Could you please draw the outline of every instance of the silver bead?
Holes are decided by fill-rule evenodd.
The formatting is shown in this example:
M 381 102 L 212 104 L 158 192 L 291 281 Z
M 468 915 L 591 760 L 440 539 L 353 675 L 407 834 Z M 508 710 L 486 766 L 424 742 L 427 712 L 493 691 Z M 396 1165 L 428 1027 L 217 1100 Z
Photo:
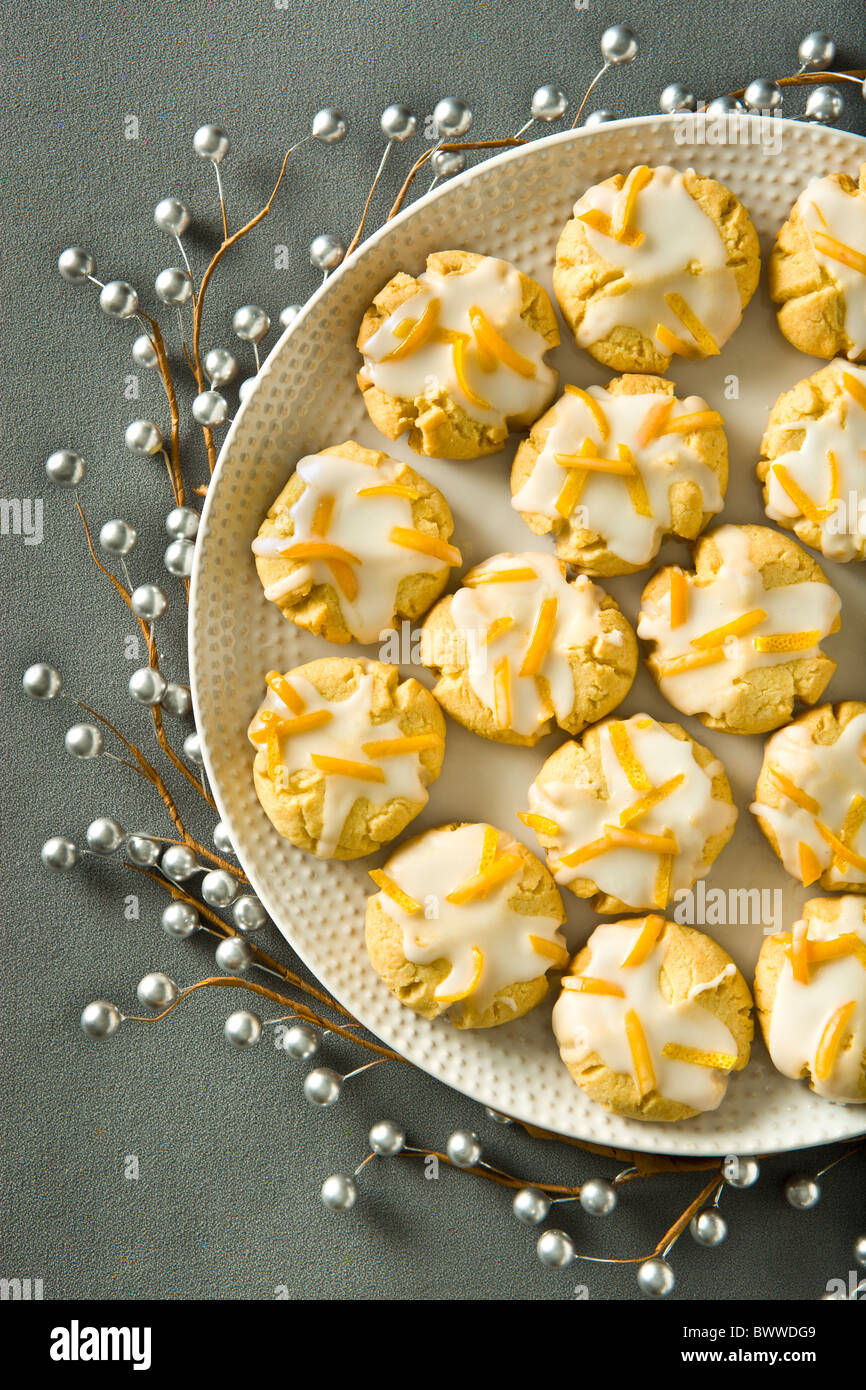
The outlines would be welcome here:
M 180 538 L 172 541 L 165 550 L 163 558 L 165 569 L 175 577 L 186 578 L 192 573 L 195 549 L 194 543 L 190 539 Z
M 733 1160 L 729 1159 L 725 1162 L 723 1170 L 726 1184 L 737 1189 L 749 1188 L 757 1182 L 760 1170 L 756 1159 L 752 1157 L 735 1157 Z
M 228 415 L 228 402 L 222 394 L 215 390 L 206 390 L 195 397 L 192 404 L 192 413 L 196 422 L 205 427 L 211 428 L 224 423 Z
M 194 907 L 188 903 L 177 901 L 168 905 L 162 912 L 160 921 L 162 928 L 167 935 L 180 939 L 186 939 L 200 929 L 200 919 Z
M 446 1144 L 446 1152 L 449 1159 L 454 1166 L 461 1169 L 470 1169 L 479 1162 L 482 1152 L 482 1147 L 477 1135 L 473 1131 L 463 1130 L 456 1130 L 448 1138 Z
M 99 532 L 99 545 L 106 553 L 117 556 L 125 556 L 133 549 L 137 540 L 137 531 L 133 526 L 121 519 L 114 519 L 104 523 Z
M 164 591 L 155 584 L 143 584 L 134 589 L 130 597 L 130 606 L 133 613 L 138 617 L 147 622 L 155 620 L 164 614 L 168 605 L 168 600 Z
M 813 1177 L 807 1174 L 794 1175 L 785 1182 L 784 1191 L 786 1199 L 791 1206 L 798 1210 L 809 1210 L 817 1205 L 821 1197 L 822 1191 L 820 1183 Z
M 461 100 L 451 97 L 446 97 L 437 102 L 433 112 L 433 118 L 438 136 L 452 138 L 466 134 L 471 127 L 473 116 L 471 109 Z
M 202 158 L 209 159 L 215 164 L 219 164 L 225 156 L 229 148 L 229 139 L 225 131 L 213 124 L 207 124 L 200 127 L 195 133 L 193 138 L 194 150 Z
M 62 871 L 73 868 L 78 863 L 79 851 L 73 841 L 63 836 L 52 836 L 43 845 L 40 853 L 42 862 L 46 867 Z
M 743 105 L 738 99 L 727 95 L 722 95 L 711 100 L 706 107 L 706 116 L 715 118 L 745 111 Z
M 309 247 L 309 259 L 314 268 L 324 272 L 335 269 L 343 261 L 346 251 L 344 243 L 337 237 L 330 234 L 320 234 L 314 238 Z
M 661 94 L 659 101 L 660 110 L 664 113 L 692 112 L 696 110 L 697 103 L 694 95 L 683 85 L 679 83 L 672 83 L 665 87 Z
M 547 1218 L 550 1208 L 550 1200 L 544 1192 L 532 1186 L 528 1186 L 518 1190 L 513 1198 L 512 1209 L 514 1216 L 522 1223 L 528 1225 L 537 1225 Z
M 624 25 L 619 24 L 610 27 L 604 31 L 600 42 L 601 54 L 606 64 L 615 66 L 631 62 L 636 57 L 638 50 L 638 43 L 635 35 L 631 29 Z
M 391 1120 L 381 1120 L 371 1127 L 368 1138 L 372 1151 L 380 1156 L 390 1157 L 400 1153 L 405 1146 L 406 1140 L 406 1134 L 403 1128 Z
M 821 84 L 812 88 L 807 99 L 805 113 L 807 118 L 821 124 L 833 124 L 842 116 L 844 109 L 844 100 L 840 92 L 833 86 L 826 84 Z
M 125 832 L 122 826 L 115 820 L 109 817 L 100 817 L 89 824 L 86 833 L 86 845 L 94 853 L 102 855 L 112 855 L 122 847 L 125 837 Z
M 238 898 L 232 906 L 232 916 L 236 926 L 243 932 L 248 933 L 256 932 L 266 925 L 268 918 L 264 908 L 259 899 L 252 895 L 245 895 Z
M 164 850 L 160 863 L 160 867 L 164 875 L 173 882 L 180 883 L 184 882 L 190 878 L 199 870 L 200 866 L 195 854 L 184 845 L 170 845 Z
M 304 1080 L 303 1087 L 305 1098 L 313 1105 L 324 1107 L 330 1107 L 338 1101 L 341 1093 L 343 1082 L 343 1077 L 330 1068 L 321 1067 L 315 1069 L 308 1073 Z
M 225 1038 L 239 1048 L 244 1048 L 256 1045 L 262 1038 L 262 1019 L 256 1014 L 247 1010 L 237 1010 L 227 1018 L 224 1027 Z
M 343 116 L 333 108 L 325 107 L 316 112 L 311 123 L 311 133 L 314 138 L 324 143 L 338 143 L 345 138 L 347 131 L 347 125 Z
M 279 314 L 279 322 L 284 329 L 289 327 L 294 322 L 301 310 L 302 306 L 297 304 L 292 304 L 285 307 Z
M 229 834 L 228 829 L 224 821 L 221 820 L 216 823 L 212 833 L 212 837 L 215 848 L 222 854 L 234 854 L 234 847 Z
M 88 1004 L 82 1012 L 80 1022 L 83 1030 L 87 1036 L 93 1039 L 101 1039 L 109 1037 L 115 1033 L 121 1022 L 121 1016 L 115 1005 L 103 1000 L 96 1000 Z
M 162 972 L 152 972 L 142 978 L 137 987 L 136 994 L 139 1001 L 144 1005 L 161 1010 L 173 1003 L 177 999 L 179 992 L 177 984 Z
M 165 531 L 173 538 L 194 539 L 198 532 L 200 521 L 200 514 L 192 508 L 185 506 L 180 506 L 172 509 L 167 516 L 165 522 Z
M 574 1247 L 571 1238 L 563 1231 L 552 1229 L 544 1232 L 539 1236 L 536 1247 L 538 1257 L 541 1263 L 549 1268 L 560 1269 L 567 1267 L 574 1258 Z
M 215 959 L 219 968 L 231 974 L 243 973 L 253 964 L 253 954 L 252 949 L 247 941 L 239 937 L 234 936 L 223 939 L 219 944 L 215 953 Z
M 298 1060 L 307 1060 L 318 1053 L 320 1046 L 320 1037 L 310 1026 L 299 1022 L 287 1029 L 282 1039 L 282 1049 Z
M 341 1212 L 350 1210 L 355 1204 L 357 1197 L 357 1187 L 353 1177 L 336 1174 L 327 1178 L 321 1186 L 321 1199 L 325 1207 L 334 1212 Z
M 142 667 L 135 671 L 130 678 L 128 684 L 128 690 L 131 697 L 138 703 L 149 706 L 154 706 L 160 703 L 167 687 L 167 682 L 160 672 L 154 668 L 148 667 Z
M 602 125 L 617 119 L 612 113 L 604 109 L 599 109 L 589 113 L 584 122 L 584 127 L 588 129 L 598 128 Z
M 71 726 L 66 732 L 64 740 L 66 751 L 77 758 L 90 759 L 100 756 L 103 750 L 104 742 L 102 731 L 95 725 L 82 723 Z
M 744 93 L 744 102 L 749 111 L 764 113 L 774 111 L 781 106 L 783 97 L 781 89 L 775 81 L 767 78 L 757 78 L 748 84 Z
M 512 1118 L 486 1105 L 485 1113 L 489 1119 L 498 1124 L 505 1126 L 512 1125 L 514 1122 Z
M 866 1233 L 855 1240 L 853 1252 L 856 1263 L 862 1268 L 866 1268 Z
M 270 320 L 266 312 L 257 305 L 249 304 L 239 308 L 233 315 L 232 326 L 237 337 L 243 341 L 258 343 L 267 333 L 270 327 Z
M 256 384 L 258 379 L 255 375 L 245 380 L 239 385 L 238 390 L 239 399 L 242 405 L 247 400 Z
M 199 735 L 196 731 L 186 736 L 183 745 L 183 751 L 186 758 L 191 762 L 200 767 L 204 766 L 204 759 Z
M 180 307 L 184 305 L 191 299 L 193 290 L 191 277 L 184 268 L 174 267 L 169 267 L 162 270 L 157 274 L 154 284 L 156 295 L 164 305 Z
M 159 201 L 154 210 L 154 221 L 157 227 L 175 237 L 180 238 L 190 225 L 190 216 L 186 207 L 176 198 L 170 196 Z
M 59 272 L 62 278 L 71 283 L 81 284 L 94 274 L 94 260 L 91 254 L 81 247 L 72 246 L 62 250 L 57 263 Z
M 85 475 L 86 467 L 83 459 L 73 451 L 67 450 L 59 450 L 53 452 L 46 461 L 45 468 L 48 479 L 57 486 L 66 487 L 76 487 L 81 483 Z
M 192 702 L 190 689 L 187 685 L 179 683 L 169 683 L 160 702 L 161 709 L 171 717 L 182 718 L 188 717 L 192 710 Z
M 163 448 L 163 437 L 159 428 L 151 421 L 141 419 L 130 423 L 127 427 L 125 433 L 125 442 L 128 449 L 141 456 L 153 456 Z
M 400 103 L 391 103 L 382 113 L 380 120 L 380 128 L 388 141 L 404 142 L 413 136 L 417 128 L 417 117 L 404 105 Z
M 229 907 L 238 895 L 238 883 L 234 876 L 225 869 L 215 869 L 205 873 L 200 887 L 202 896 L 208 904 L 218 909 Z
M 461 151 L 436 150 L 431 157 L 431 164 L 437 179 L 445 179 L 455 176 L 466 168 L 466 155 Z
M 223 348 L 213 348 L 206 355 L 204 359 L 204 371 L 212 385 L 219 386 L 227 384 L 233 380 L 238 370 L 238 362 L 231 352 Z
M 129 283 L 117 280 L 109 282 L 102 287 L 99 296 L 99 305 L 102 311 L 109 317 L 121 320 L 131 317 L 139 310 L 139 298 L 137 292 Z
M 831 66 L 836 54 L 836 46 L 834 41 L 826 32 L 818 30 L 810 32 L 801 41 L 798 48 L 798 57 L 802 67 L 812 71 L 818 71 L 825 70 Z
M 663 1259 L 659 1257 L 654 1257 L 643 1262 L 638 1269 L 637 1278 L 638 1286 L 642 1293 L 649 1297 L 657 1299 L 667 1297 L 673 1290 L 675 1286 L 675 1277 L 671 1266 Z
M 721 1244 L 726 1238 L 728 1230 L 726 1221 L 719 1211 L 714 1207 L 709 1207 L 697 1212 L 690 1222 L 690 1232 L 697 1244 L 709 1248 L 713 1248 Z
M 564 93 L 554 85 L 545 84 L 536 89 L 531 98 L 531 114 L 534 119 L 546 122 L 552 122 L 560 119 L 568 108 L 569 102 Z
M 44 701 L 51 701 L 60 693 L 62 682 L 59 674 L 56 669 L 46 663 L 34 663 L 25 670 L 22 679 L 23 688 L 31 697 Z
M 159 862 L 160 847 L 156 841 L 145 835 L 133 834 L 128 838 L 125 850 L 126 855 L 131 862 L 140 867 L 153 867 Z
M 606 1216 L 613 1212 L 617 1204 L 618 1196 L 615 1186 L 610 1182 L 601 1178 L 593 1178 L 581 1184 L 579 1202 L 584 1211 L 594 1216 Z
M 137 365 L 148 370 L 156 368 L 158 364 L 158 356 L 150 339 L 145 332 L 135 339 L 132 349 L 132 356 Z

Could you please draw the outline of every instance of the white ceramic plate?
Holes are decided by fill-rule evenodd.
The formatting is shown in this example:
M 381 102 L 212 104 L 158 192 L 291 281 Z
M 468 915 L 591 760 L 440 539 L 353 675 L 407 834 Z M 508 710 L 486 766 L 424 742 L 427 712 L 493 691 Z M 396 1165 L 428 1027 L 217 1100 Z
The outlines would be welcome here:
M 548 549 L 549 538 L 534 538 L 511 508 L 508 481 L 512 449 L 473 463 L 417 460 L 403 443 L 388 446 L 369 423 L 353 378 L 359 359 L 353 345 L 362 312 L 379 288 L 400 268 L 418 272 L 431 251 L 459 246 L 511 260 L 550 289 L 555 243 L 576 198 L 587 186 L 638 163 L 692 166 L 730 186 L 744 201 L 759 231 L 764 253 L 807 177 L 843 169 L 853 174 L 866 154 L 860 137 L 793 122 L 778 122 L 782 151 L 766 154 L 760 144 L 688 145 L 676 118 L 647 117 L 552 137 L 491 160 L 424 198 L 367 241 L 315 294 L 272 352 L 226 440 L 205 507 L 193 577 L 190 624 L 191 671 L 197 718 L 211 784 L 244 868 L 283 935 L 324 985 L 376 1035 L 427 1071 L 480 1102 L 553 1131 L 605 1145 L 689 1155 L 775 1151 L 853 1135 L 866 1129 L 866 1107 L 829 1105 L 774 1071 L 759 1039 L 749 1068 L 734 1076 L 721 1108 L 678 1125 L 645 1124 L 611 1116 L 584 1097 L 561 1064 L 550 1029 L 550 1001 L 513 1024 L 479 1032 L 460 1032 L 441 1020 L 430 1024 L 399 1004 L 370 969 L 362 940 L 368 869 L 385 857 L 348 864 L 319 862 L 278 838 L 254 795 L 247 730 L 269 668 L 284 670 L 317 656 L 363 650 L 330 646 L 287 623 L 262 595 L 249 548 L 261 519 L 300 457 L 350 437 L 413 462 L 445 493 L 455 514 L 455 535 L 467 567 L 500 550 Z M 726 415 L 732 476 L 722 520 L 766 522 L 753 469 L 767 412 L 779 393 L 822 364 L 791 349 L 779 334 L 763 281 L 740 328 L 718 358 L 672 368 L 681 395 L 697 391 Z M 445 767 L 426 809 L 408 833 L 453 820 L 490 820 L 538 848 L 516 817 L 536 770 L 562 737 L 554 735 L 533 751 L 488 743 L 449 722 Z M 780 889 L 789 925 L 805 895 L 780 868 L 749 812 L 763 740 L 710 733 L 694 720 L 682 719 L 686 728 L 724 760 L 741 813 L 735 836 L 714 867 L 707 887 Z M 842 596 L 844 632 L 825 644 L 839 666 L 826 698 L 864 698 L 864 569 L 855 564 L 826 566 Z M 707 928 L 734 956 L 750 981 L 764 929 L 748 925 Z M 564 381 L 604 383 L 609 373 L 567 344 L 552 355 Z M 678 719 L 642 670 L 622 711 Z M 606 583 L 633 623 L 648 572 Z M 566 891 L 572 946 L 584 940 L 597 918 Z M 685 548 L 669 542 L 658 563 L 687 558 Z

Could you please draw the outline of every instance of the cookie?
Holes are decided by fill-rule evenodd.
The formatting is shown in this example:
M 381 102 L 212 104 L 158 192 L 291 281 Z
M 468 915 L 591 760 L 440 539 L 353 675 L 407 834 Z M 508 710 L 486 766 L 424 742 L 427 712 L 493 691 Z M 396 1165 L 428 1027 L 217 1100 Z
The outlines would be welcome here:
M 567 581 L 564 565 L 555 556 L 536 553 L 502 553 L 469 570 L 457 592 L 442 599 L 427 618 L 422 631 L 421 661 L 437 673 L 434 695 L 450 717 L 482 737 L 511 744 L 534 745 L 557 725 L 573 734 L 613 710 L 627 694 L 637 669 L 637 644 L 632 630 L 613 599 L 584 575 Z
M 700 358 L 717 354 L 739 324 L 760 277 L 759 241 L 746 209 L 726 186 L 689 170 L 683 174 L 667 166 L 650 169 L 642 165 L 590 188 L 578 201 L 557 245 L 553 290 L 577 344 L 614 371 L 665 373 L 673 357 Z
M 866 358 L 866 163 L 860 169 L 859 183 L 843 172 L 812 180 L 799 196 L 778 235 L 769 260 L 768 280 L 771 299 L 780 306 L 776 317 L 783 335 L 797 350 L 826 359 L 843 355 L 853 362 Z
M 851 895 L 831 899 L 817 898 L 804 903 L 802 919 L 794 924 L 792 931 L 769 936 L 763 943 L 756 968 L 755 996 L 761 1028 L 773 1064 L 784 1076 L 807 1079 L 811 1091 L 833 1102 L 866 1103 L 866 898 Z
M 516 453 L 511 476 L 512 504 L 535 534 L 554 533 L 557 554 L 568 563 L 599 576 L 632 573 L 651 562 L 667 534 L 693 540 L 722 507 L 728 476 L 728 452 L 722 417 L 697 396 L 677 400 L 674 384 L 657 376 L 628 375 L 611 381 L 606 388 L 565 386 L 563 396 L 535 425 Z
M 289 621 L 334 643 L 374 643 L 401 619 L 414 620 L 430 607 L 448 583 L 450 567 L 461 563 L 460 551 L 448 543 L 454 524 L 444 495 L 408 465 L 349 441 L 301 459 L 263 521 L 252 547 L 265 595 Z
M 866 507 L 861 517 L 861 500 L 866 494 L 866 368 L 857 368 L 838 358 L 781 395 L 772 409 L 761 447 L 762 457 L 756 470 L 763 485 L 765 509 L 769 517 L 787 530 L 793 530 L 800 541 L 820 550 L 826 558 L 840 562 L 866 558 Z
M 694 574 L 673 566 L 658 570 L 644 589 L 637 633 L 653 645 L 647 663 L 665 698 L 680 712 L 696 716 L 708 727 L 738 734 L 755 734 L 773 729 L 790 720 L 796 699 L 812 705 L 820 698 L 837 665 L 821 651 L 821 640 L 840 629 L 840 599 L 816 563 L 791 538 L 765 527 L 724 525 L 709 532 L 696 543 Z
M 468 460 L 501 449 L 511 431 L 529 427 L 549 404 L 555 391 L 557 373 L 544 362 L 544 354 L 560 342 L 555 314 L 547 294 L 537 283 L 505 261 L 460 249 L 430 254 L 426 270 L 416 277 L 400 271 L 378 294 L 364 316 L 356 343 L 365 360 L 357 379 L 371 421 L 392 441 L 407 432 L 410 447 L 421 455 Z
M 824 705 L 808 713 L 767 739 L 752 812 L 787 871 L 806 886 L 817 882 L 828 891 L 844 889 L 866 893 L 866 719 L 866 703 L 845 702 L 836 706 Z
M 396 667 L 362 658 L 320 658 L 283 674 L 271 671 L 266 678 L 268 691 L 248 729 L 256 753 L 253 772 L 258 801 L 280 835 L 298 847 L 323 859 L 352 859 L 371 854 L 396 837 L 426 805 L 429 785 L 438 777 L 444 756 L 445 722 L 433 696 L 415 679 L 402 680 Z
M 724 1097 L 730 1073 L 747 1066 L 753 1032 L 750 990 L 731 958 L 714 940 L 695 929 L 654 917 L 598 925 L 564 977 L 561 992 L 553 1011 L 553 1028 L 563 1060 L 574 1080 L 591 1099 L 614 1113 L 638 1120 L 675 1122 L 718 1107 Z
M 709 750 L 692 740 L 678 724 L 660 723 L 640 713 L 627 720 L 609 720 L 589 728 L 580 740 L 566 743 L 547 759 L 529 790 L 529 811 L 518 815 L 537 834 L 557 884 L 566 886 L 600 913 L 618 913 L 650 908 L 664 909 L 671 900 L 705 874 L 733 833 L 737 815 L 725 769 Z
M 568 952 L 559 928 L 565 918 L 562 900 L 548 871 L 527 848 L 504 832 L 486 824 L 452 824 L 428 831 L 403 845 L 381 869 L 370 872 L 380 891 L 367 901 L 365 941 L 372 966 L 399 1001 L 430 1020 L 446 1013 L 457 1028 L 486 1028 L 514 1020 L 531 1010 L 547 993 L 547 971 L 568 963 Z

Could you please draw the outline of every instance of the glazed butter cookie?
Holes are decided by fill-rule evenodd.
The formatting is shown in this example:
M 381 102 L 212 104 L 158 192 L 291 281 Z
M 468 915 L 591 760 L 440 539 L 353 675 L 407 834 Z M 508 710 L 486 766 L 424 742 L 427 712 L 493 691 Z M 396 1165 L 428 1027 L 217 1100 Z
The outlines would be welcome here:
M 773 935 L 764 940 L 756 968 L 755 995 L 761 1027 L 773 1064 L 785 1077 L 806 1078 L 812 1091 L 831 1101 L 853 1103 L 866 1102 L 866 899 L 860 896 L 843 896 L 831 899 L 817 898 L 804 903 L 803 918 L 794 925 L 792 932 Z
M 432 695 L 415 679 L 400 681 L 398 668 L 362 658 L 321 658 L 283 674 L 271 671 L 266 678 L 268 691 L 249 728 L 249 737 L 256 750 L 253 772 L 258 801 L 280 835 L 298 847 L 321 858 L 352 859 L 373 853 L 400 834 L 428 801 L 428 787 L 439 775 L 444 754 L 445 721 Z
M 544 362 L 544 354 L 559 343 L 559 332 L 551 302 L 542 287 L 507 262 L 460 249 L 430 254 L 426 270 L 416 277 L 400 272 L 378 294 L 363 318 L 357 343 L 365 362 L 357 378 L 371 421 L 392 441 L 408 431 L 409 446 L 420 454 L 456 459 L 470 459 L 500 450 L 511 431 L 529 427 L 551 401 L 558 374 Z
M 529 850 L 506 833 L 486 824 L 452 824 L 424 833 L 401 847 L 381 869 L 370 872 L 380 891 L 367 901 L 366 942 L 371 964 L 398 1000 L 430 1020 L 446 1012 L 457 1028 L 486 1028 L 517 1019 L 536 1005 L 547 993 L 546 971 L 568 964 L 568 952 L 559 928 L 565 918 L 561 897 L 548 871 Z
M 628 375 L 611 381 L 606 388 L 565 386 L 562 398 L 533 426 L 529 439 L 519 445 L 511 474 L 512 504 L 535 534 L 554 533 L 557 554 L 567 562 L 598 576 L 631 573 L 651 562 L 667 534 L 693 540 L 722 507 L 728 476 L 728 452 L 722 417 L 700 397 L 676 398 L 674 384 L 659 377 Z
M 434 695 L 449 715 L 462 725 L 486 738 L 513 744 L 534 745 L 557 725 L 573 734 L 613 710 L 627 694 L 637 669 L 637 644 L 632 630 L 613 599 L 584 575 L 567 581 L 564 565 L 554 555 L 502 553 L 480 564 L 464 575 L 462 588 L 441 600 L 427 618 L 422 631 L 421 661 L 437 673 Z
M 448 543 L 454 524 L 443 494 L 407 465 L 350 441 L 303 458 L 265 517 L 252 547 L 265 596 L 293 623 L 334 643 L 372 643 L 401 619 L 414 620 L 429 608 L 446 586 L 451 566 L 461 564 L 460 551 Z
M 783 394 L 773 407 L 761 447 L 762 455 L 757 471 L 764 488 L 766 514 L 785 529 L 793 530 L 799 540 L 821 551 L 826 558 L 841 562 L 866 559 L 866 516 L 861 517 L 861 501 L 866 495 L 866 368 L 855 368 L 839 358 Z
M 752 810 L 761 828 L 786 870 L 806 886 L 818 882 L 826 890 L 848 889 L 866 894 L 866 703 L 845 702 L 835 706 L 823 705 L 776 732 L 767 741 Z
M 536 832 L 556 881 L 582 898 L 591 898 L 593 910 L 610 914 L 650 908 L 664 909 L 672 898 L 705 874 L 732 835 L 737 816 L 725 770 L 711 752 L 690 738 L 681 727 L 638 714 L 625 721 L 609 720 L 589 728 L 580 740 L 566 743 L 547 759 L 529 790 L 529 810 L 519 818 Z
M 683 174 L 665 165 L 654 169 L 641 165 L 590 188 L 578 201 L 557 245 L 553 290 L 578 346 L 615 371 L 665 373 L 673 357 L 699 358 L 717 354 L 739 324 L 760 277 L 760 254 L 757 236 L 746 209 L 726 187 L 691 170 Z
M 780 329 L 789 342 L 802 352 L 829 359 L 840 354 L 855 362 L 866 357 L 866 163 L 860 169 L 859 183 L 843 172 L 812 180 L 799 196 L 778 236 L 769 260 L 768 278 L 771 297 L 779 307 L 777 316 Z
M 733 961 L 715 941 L 697 930 L 654 917 L 598 925 L 564 977 L 561 992 L 553 1011 L 553 1027 L 563 1061 L 575 1081 L 592 1100 L 614 1113 L 638 1120 L 675 1122 L 718 1107 L 724 1097 L 730 1073 L 747 1066 L 753 1032 L 750 991 Z
M 820 641 L 840 628 L 840 599 L 815 562 L 792 539 L 766 527 L 724 525 L 708 533 L 696 543 L 694 574 L 673 566 L 659 570 L 644 589 L 637 633 L 653 645 L 647 663 L 665 698 L 679 711 L 696 716 L 708 727 L 743 735 L 772 730 L 790 719 L 796 698 L 813 705 L 821 696 L 837 664 L 821 652 Z

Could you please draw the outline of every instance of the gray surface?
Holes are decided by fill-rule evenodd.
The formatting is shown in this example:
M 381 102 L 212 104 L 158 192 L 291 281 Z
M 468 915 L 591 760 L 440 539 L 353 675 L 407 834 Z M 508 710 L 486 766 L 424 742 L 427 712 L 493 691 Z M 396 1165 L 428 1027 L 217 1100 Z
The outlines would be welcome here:
M 198 265 L 216 233 L 211 170 L 192 155 L 191 136 L 202 120 L 219 120 L 234 136 L 225 170 L 233 218 L 255 211 L 275 172 L 278 153 L 326 100 L 340 105 L 351 122 L 351 138 L 337 150 L 299 153 L 271 220 L 232 258 L 232 274 L 215 286 L 204 333 L 207 344 L 230 343 L 231 310 L 250 298 L 276 312 L 316 286 L 303 248 L 322 229 L 350 233 L 380 147 L 377 113 L 396 97 L 425 113 L 447 91 L 466 96 L 478 111 L 474 134 L 491 137 L 517 128 L 538 82 L 556 79 L 575 99 L 597 66 L 597 37 L 607 23 L 629 17 L 643 39 L 640 62 L 599 91 L 598 102 L 627 115 L 652 110 L 664 83 L 679 78 L 707 97 L 758 73 L 791 71 L 798 37 L 819 23 L 835 34 L 847 65 L 866 59 L 860 0 L 776 5 L 764 35 L 755 32 L 754 6 L 593 0 L 586 13 L 566 2 L 464 3 L 423 0 L 275 5 L 272 0 L 70 0 L 62 7 L 4 2 L 4 252 L 4 496 L 45 497 L 45 543 L 0 538 L 6 592 L 4 649 L 12 692 L 4 703 L 5 986 L 2 1022 L 9 1099 L 3 1160 L 4 1240 L 0 1276 L 43 1277 L 46 1297 L 270 1298 L 283 1285 L 292 1298 L 567 1298 L 585 1280 L 593 1297 L 634 1297 L 633 1271 L 578 1265 L 562 1276 L 543 1270 L 500 1189 L 448 1171 L 428 1183 L 413 1159 L 369 1166 L 352 1216 L 327 1216 L 316 1196 L 322 1177 L 360 1161 L 370 1121 L 393 1113 L 418 1143 L 438 1147 L 458 1124 L 478 1128 L 494 1163 L 563 1182 L 616 1171 L 617 1164 L 494 1126 L 479 1108 L 426 1077 L 385 1065 L 351 1086 L 335 1112 L 310 1112 L 299 1092 L 304 1067 L 267 1045 L 241 1055 L 220 1038 L 229 1000 L 214 991 L 150 1032 L 131 1026 L 100 1047 L 76 1031 L 83 1002 L 102 995 L 130 1008 L 139 976 L 159 966 L 185 983 L 209 971 L 207 945 L 171 943 L 157 928 L 163 893 L 106 862 L 60 878 L 39 869 L 38 844 L 54 830 L 81 837 L 90 817 L 111 812 L 131 827 L 169 833 L 159 800 L 121 766 L 74 763 L 61 747 L 73 707 L 34 708 L 18 691 L 20 669 L 37 657 L 57 662 L 72 690 L 118 718 L 125 732 L 154 748 L 148 718 L 125 699 L 127 614 L 87 559 L 71 496 L 47 492 L 41 463 L 53 447 L 73 445 L 91 465 L 81 499 L 93 523 L 124 515 L 142 532 L 131 566 L 135 582 L 160 576 L 167 488 L 159 469 L 125 452 L 121 428 L 135 416 L 166 414 L 157 381 L 143 378 L 141 402 L 124 401 L 131 329 L 101 319 L 90 292 L 59 283 L 54 257 L 70 241 L 91 247 L 103 276 L 125 275 L 147 293 L 157 269 L 178 259 L 150 219 L 155 201 L 172 191 L 194 208 Z M 703 1253 L 685 1236 L 675 1254 L 680 1297 L 817 1298 L 829 1278 L 848 1275 L 852 1237 L 865 1227 L 862 1154 L 828 1176 L 820 1208 L 800 1216 L 785 1206 L 780 1182 L 802 1159 L 769 1160 L 758 1188 L 725 1197 L 733 1232 L 723 1249 Z M 616 1216 L 599 1224 L 568 1208 L 557 1218 L 588 1252 L 635 1254 L 650 1247 L 703 1181 L 696 1175 L 627 1187 Z M 161 627 L 170 674 L 184 675 L 180 586 L 168 580 L 174 608 Z M 358 1052 L 328 1045 L 324 1060 L 348 1070 Z M 847 126 L 864 131 L 864 105 L 853 87 Z M 141 920 L 124 920 L 124 893 L 138 890 Z M 291 247 L 290 269 L 273 270 L 273 246 Z M 212 821 L 191 810 L 190 826 L 206 838 Z M 124 139 L 125 116 L 139 116 L 140 139 Z M 139 1180 L 124 1178 L 125 1156 L 139 1157 Z M 390 191 L 408 149 L 395 156 Z

